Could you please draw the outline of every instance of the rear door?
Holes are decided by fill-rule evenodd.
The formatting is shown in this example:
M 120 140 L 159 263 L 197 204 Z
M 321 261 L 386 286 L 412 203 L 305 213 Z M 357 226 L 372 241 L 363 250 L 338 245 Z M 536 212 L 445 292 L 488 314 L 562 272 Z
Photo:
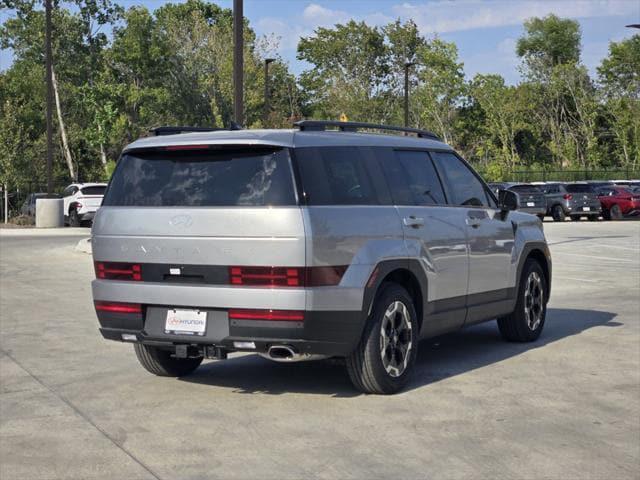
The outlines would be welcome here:
M 409 257 L 419 259 L 428 279 L 427 317 L 423 326 L 423 335 L 430 335 L 458 328 L 463 325 L 465 319 L 466 299 L 468 275 L 468 262 L 465 217 L 465 212 L 461 209 L 452 208 L 447 205 L 443 187 L 427 151 L 409 150 L 390 150 L 381 160 L 394 202 L 402 220 L 405 241 Z
M 483 305 L 506 300 L 513 292 L 512 267 L 514 244 L 514 231 L 510 219 L 501 213 L 493 197 L 489 195 L 488 189 L 473 170 L 456 155 L 450 152 L 431 152 L 433 159 L 444 185 L 448 203 L 463 214 L 467 234 L 469 253 L 469 272 L 467 294 L 467 305 L 468 309 L 467 324 L 480 320 L 486 310 Z

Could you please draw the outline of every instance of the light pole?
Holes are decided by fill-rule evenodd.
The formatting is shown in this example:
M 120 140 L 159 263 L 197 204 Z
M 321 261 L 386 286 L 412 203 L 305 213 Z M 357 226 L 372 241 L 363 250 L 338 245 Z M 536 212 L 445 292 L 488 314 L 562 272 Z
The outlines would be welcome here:
M 269 77 L 269 64 L 276 60 L 272 58 L 266 58 L 264 61 L 264 120 L 263 122 L 265 129 L 267 126 L 269 115 L 270 107 L 269 102 L 270 98 Z
M 53 127 L 52 123 L 53 101 L 52 55 L 52 46 L 51 42 L 52 24 L 51 20 L 52 0 L 45 0 L 45 58 L 46 80 L 46 150 L 47 176 L 47 191 L 48 197 L 52 197 L 53 191 L 52 165 L 53 161 Z
M 243 0 L 234 0 L 233 5 L 233 24 L 234 46 L 234 65 L 233 69 L 234 87 L 234 115 L 236 124 L 243 125 L 243 46 Z
M 406 62 L 404 65 L 404 126 L 407 127 L 409 126 L 409 68 L 415 64 L 414 62 Z

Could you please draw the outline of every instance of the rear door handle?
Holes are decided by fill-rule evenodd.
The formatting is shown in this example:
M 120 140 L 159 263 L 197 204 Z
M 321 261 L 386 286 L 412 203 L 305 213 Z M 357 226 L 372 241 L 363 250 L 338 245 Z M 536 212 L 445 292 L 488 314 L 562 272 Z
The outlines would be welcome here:
M 404 225 L 408 227 L 417 228 L 424 226 L 424 219 L 419 217 L 411 216 L 407 217 L 406 216 L 403 220 Z
M 481 223 L 481 219 L 468 217 L 467 219 L 466 217 L 466 223 L 467 225 L 472 227 L 473 228 L 477 228 L 479 227 Z

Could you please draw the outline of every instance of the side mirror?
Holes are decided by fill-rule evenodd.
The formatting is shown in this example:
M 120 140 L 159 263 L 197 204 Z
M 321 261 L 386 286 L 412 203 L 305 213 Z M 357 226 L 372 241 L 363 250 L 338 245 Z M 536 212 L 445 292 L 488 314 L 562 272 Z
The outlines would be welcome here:
M 499 208 L 504 211 L 508 211 L 517 210 L 518 206 L 518 197 L 516 193 L 509 190 L 504 190 L 502 189 L 498 191 Z

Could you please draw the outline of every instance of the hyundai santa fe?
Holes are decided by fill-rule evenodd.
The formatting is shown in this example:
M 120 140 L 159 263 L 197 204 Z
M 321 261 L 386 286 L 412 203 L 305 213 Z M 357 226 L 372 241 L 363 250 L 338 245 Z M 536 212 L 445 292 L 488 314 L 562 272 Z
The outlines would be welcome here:
M 506 340 L 524 342 L 536 340 L 543 330 L 551 282 L 551 259 L 540 220 L 536 216 L 518 211 L 516 194 L 501 190 L 497 199 L 477 173 L 452 148 L 427 131 L 348 122 L 306 121 L 286 130 L 225 130 L 150 136 L 125 147 L 94 220 L 92 244 L 96 278 L 91 285 L 102 336 L 107 339 L 133 343 L 140 364 L 154 375 L 179 377 L 194 371 L 205 358 L 225 359 L 230 352 L 255 352 L 275 361 L 288 362 L 341 356 L 355 388 L 367 393 L 390 394 L 402 389 L 413 370 L 420 340 L 493 319 Z M 400 130 L 404 135 L 372 133 Z

